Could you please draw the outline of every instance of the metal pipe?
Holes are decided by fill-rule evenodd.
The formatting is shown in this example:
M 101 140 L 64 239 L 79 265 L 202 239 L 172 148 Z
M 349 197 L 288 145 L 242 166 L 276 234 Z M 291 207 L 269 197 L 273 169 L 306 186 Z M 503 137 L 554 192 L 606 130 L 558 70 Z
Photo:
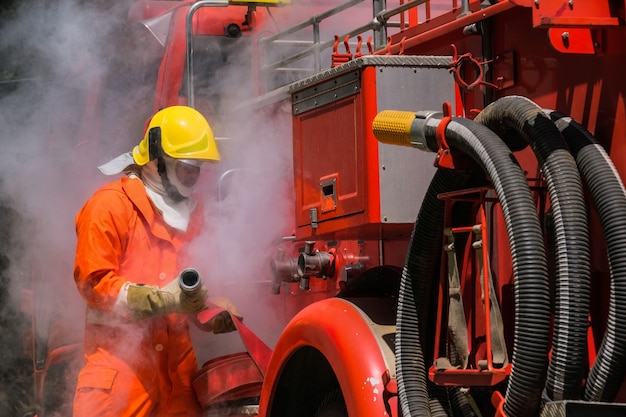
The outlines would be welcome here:
M 409 2 L 408 2 L 389 10 L 383 10 L 379 12 L 379 13 L 375 15 L 376 19 L 381 23 L 384 24 L 393 16 L 430 1 L 431 0 L 414 0 Z
M 276 70 L 283 66 L 291 63 L 315 53 L 315 51 L 322 51 L 334 45 L 335 41 L 334 39 L 309 47 L 305 50 L 276 62 L 270 65 L 265 66 L 260 69 L 264 72 Z M 368 30 L 377 28 L 381 23 L 375 20 L 348 33 L 341 37 L 342 40 L 347 36 L 351 38 Z
M 459 16 L 460 17 L 466 16 L 467 15 L 471 13 L 469 5 L 469 0 L 462 0 L 461 3 L 461 12 Z
M 200 7 L 228 7 L 228 0 L 204 0 L 196 2 L 192 5 L 187 12 L 186 19 L 186 62 L 187 90 L 188 106 L 194 108 L 193 67 L 193 48 L 192 44 L 193 36 L 193 27 L 192 23 L 194 14 Z
M 387 32 L 384 23 L 378 27 L 374 29 L 374 49 L 380 48 L 387 43 Z M 384 22 L 377 18 L 385 11 L 386 5 L 386 0 L 373 0 L 373 16 L 375 21 L 382 23 Z
M 20 79 L 0 80 L 0 85 L 8 84 L 12 84 L 24 82 L 35 82 L 40 81 L 40 78 L 20 78 Z
M 349 8 L 359 3 L 363 2 L 363 0 L 352 0 L 337 7 L 316 15 L 301 23 L 284 30 L 274 35 L 260 40 L 261 44 L 271 43 L 277 40 L 282 37 L 284 37 L 303 29 L 310 25 L 318 24 L 323 20 Z
M 298 281 L 300 278 L 298 272 L 298 258 L 289 258 L 285 256 L 285 248 L 278 248 L 278 256 L 270 261 L 270 266 L 272 273 L 272 283 L 271 294 L 280 294 L 280 287 L 283 282 L 289 283 Z
M 379 49 L 386 44 L 386 32 L 383 28 L 387 25 L 387 21 L 393 16 L 424 3 L 429 0 L 415 0 L 392 9 L 387 10 L 374 6 L 374 19 L 371 21 L 357 28 L 342 35 L 340 39 L 352 38 L 369 30 L 372 30 L 379 34 L 375 41 L 375 49 Z M 321 42 L 317 41 L 310 47 L 300 52 L 260 68 L 262 72 L 273 71 L 313 54 L 319 55 L 324 50 L 333 46 L 335 42 L 334 39 L 329 41 Z M 328 12 L 313 17 L 307 21 L 286 30 L 276 35 L 261 40 L 262 43 L 268 43 L 276 41 L 280 38 L 311 25 L 318 24 L 323 19 L 344 10 L 348 6 L 361 2 L 361 0 L 350 2 Z
M 314 56 L 314 64 L 315 72 L 321 71 L 321 52 L 319 48 L 320 38 L 320 26 L 318 21 L 313 24 L 313 44 L 315 45 Z
M 384 55 L 391 54 L 397 54 L 403 49 L 409 49 L 434 40 L 454 31 L 460 29 L 462 30 L 465 26 L 481 21 L 519 6 L 510 2 L 499 2 L 484 9 L 479 13 L 472 13 L 466 16 L 444 24 L 434 29 L 419 33 L 404 39 L 402 43 L 398 42 L 391 44 L 388 49 L 380 49 L 374 52 L 374 54 Z

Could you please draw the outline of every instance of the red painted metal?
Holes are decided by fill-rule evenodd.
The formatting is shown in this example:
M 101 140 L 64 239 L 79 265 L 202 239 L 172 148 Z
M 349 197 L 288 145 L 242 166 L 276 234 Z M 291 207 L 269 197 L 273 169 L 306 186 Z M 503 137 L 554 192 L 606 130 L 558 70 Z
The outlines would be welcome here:
M 254 362 L 246 352 L 240 352 L 215 358 L 203 364 L 198 374 L 193 379 L 192 384 L 198 400 L 203 407 L 215 406 L 225 401 L 256 397 L 260 395 L 263 380 L 263 376 Z
M 470 361 L 467 369 L 449 368 L 437 368 L 438 359 L 447 352 L 445 348 L 448 323 L 448 283 L 446 262 L 443 258 L 439 286 L 437 317 L 435 330 L 433 366 L 429 369 L 429 379 L 438 385 L 477 386 L 491 386 L 501 383 L 511 374 L 511 364 L 495 368 L 493 360 L 491 325 L 489 272 L 480 276 L 479 263 L 472 249 L 472 235 L 477 233 L 477 237 L 481 242 L 482 263 L 486 272 L 490 266 L 490 230 L 485 206 L 495 201 L 487 195 L 493 191 L 489 188 L 483 188 L 442 194 L 440 198 L 445 201 L 445 226 L 450 228 L 452 234 L 465 234 L 469 236 L 465 249 L 461 278 L 462 293 L 466 304 L 470 303 L 469 311 L 470 315 L 467 319 L 468 333 L 468 346 Z M 451 224 L 453 206 L 459 202 L 472 202 L 473 211 L 476 215 L 477 225 L 460 226 Z M 478 292 L 479 296 L 475 295 L 476 286 Z
M 360 96 L 352 96 L 334 103 L 330 106 L 308 112 L 295 119 L 293 125 L 294 137 L 299 139 L 294 140 L 294 174 L 296 182 L 296 238 L 301 239 L 308 236 L 323 236 L 328 233 L 351 224 L 353 216 L 343 220 L 345 216 L 365 212 L 365 183 L 356 180 L 364 176 L 365 152 L 364 146 L 355 140 L 338 142 L 334 140 L 332 133 L 341 132 L 341 137 L 356 138 L 363 134 L 362 110 L 363 102 Z M 325 212 L 320 210 L 322 193 L 320 181 L 332 173 L 336 179 L 337 208 L 331 211 Z M 310 227 L 312 209 L 317 211 L 318 219 L 318 227 L 315 231 Z M 346 161 L 346 156 L 350 156 L 350 162 Z M 337 222 L 344 225 L 335 226 Z M 334 222 L 328 221 L 338 219 Z
M 274 349 L 262 391 L 259 415 L 269 415 L 276 387 L 281 376 L 281 372 L 294 354 L 303 347 L 311 347 L 321 352 L 328 361 L 334 372 L 342 389 L 349 415 L 364 417 L 378 417 L 388 415 L 386 408 L 386 387 L 390 382 L 387 372 L 392 364 L 386 363 L 380 349 L 379 343 L 362 313 L 352 304 L 342 299 L 332 298 L 310 305 L 297 314 L 284 330 Z
M 407 54 L 414 54 L 412 48 L 418 48 L 422 50 L 416 54 L 423 53 L 429 48 L 427 44 L 431 42 L 446 45 L 450 45 L 455 40 L 464 39 L 463 28 L 473 23 L 479 22 L 499 14 L 506 11 L 517 7 L 515 4 L 504 1 L 483 10 L 460 17 L 460 10 L 453 12 L 453 16 L 448 15 L 444 15 L 408 29 L 399 34 L 393 35 L 390 38 L 391 44 L 384 50 L 375 51 L 376 54 L 399 54 L 401 48 L 404 48 Z M 471 2 L 471 11 L 479 10 L 479 2 Z
M 495 391 L 492 396 L 492 403 L 496 410 L 495 415 L 494 417 L 507 417 L 507 415 L 504 410 L 504 399 L 503 395 L 499 392 Z
M 371 130 L 371 123 L 378 111 L 376 91 L 376 69 L 369 65 L 361 71 L 361 86 L 359 93 L 293 117 L 295 194 L 296 204 L 296 239 L 354 238 L 369 239 L 389 236 L 410 235 L 412 224 L 386 224 L 381 217 L 378 143 Z M 336 179 L 336 208 L 326 207 L 321 187 L 325 179 Z M 317 224 L 312 226 L 311 210 L 316 212 Z
M 533 13 L 533 25 L 536 27 L 548 27 L 561 26 L 566 27 L 581 26 L 585 27 L 594 26 L 615 26 L 619 25 L 619 16 L 612 13 L 613 8 L 608 0 L 592 1 L 594 2 L 571 0 L 543 0 L 533 2 L 531 6 Z
M 437 385 L 446 386 L 471 386 L 492 387 L 505 381 L 510 374 L 512 365 L 508 365 L 502 369 L 482 370 L 454 369 L 438 370 L 433 366 L 429 369 L 429 379 Z
M 484 322 L 486 340 L 486 352 L 487 370 L 494 372 L 493 356 L 493 352 L 491 316 L 490 279 L 491 274 L 490 270 L 489 249 L 489 242 L 487 238 L 488 234 L 488 226 L 485 214 L 484 199 L 480 204 L 478 213 L 480 228 L 480 237 L 483 247 L 482 252 L 482 265 L 484 265 L 484 271 L 481 277 L 476 278 L 478 279 L 482 278 L 483 294 Z M 484 197 L 484 194 L 480 197 Z
M 600 44 L 599 40 L 595 39 L 597 35 L 597 32 L 587 28 L 550 28 L 548 31 L 549 40 L 553 48 L 562 53 L 592 54 L 596 52 Z
M 335 67 L 339 65 L 343 64 L 353 59 L 354 55 L 351 53 L 349 43 L 348 44 L 349 38 L 348 34 L 345 36 L 343 41 L 345 52 L 339 52 L 339 43 L 340 39 L 339 36 L 335 35 L 335 42 L 333 48 L 332 58 L 332 62 L 331 67 Z
M 79 343 L 75 344 L 67 344 L 54 349 L 47 353 L 46 362 L 44 367 L 40 369 L 35 368 L 33 377 L 34 383 L 34 396 L 37 404 L 43 404 L 48 392 L 57 388 L 59 383 L 71 383 L 73 375 L 76 374 L 82 365 L 83 346 Z M 57 366 L 62 366 L 66 370 L 63 374 L 63 380 L 50 380 L 51 370 Z

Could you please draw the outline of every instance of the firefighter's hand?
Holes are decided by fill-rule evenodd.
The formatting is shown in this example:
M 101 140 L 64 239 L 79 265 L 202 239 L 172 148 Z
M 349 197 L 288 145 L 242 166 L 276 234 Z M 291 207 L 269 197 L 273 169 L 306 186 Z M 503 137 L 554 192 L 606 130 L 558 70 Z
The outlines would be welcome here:
M 243 321 L 243 316 L 237 312 L 236 307 L 226 298 L 219 298 L 211 299 L 210 302 L 226 310 L 219 313 L 211 319 L 210 319 L 208 323 L 211 329 L 214 334 L 226 333 L 231 332 L 236 330 L 236 327 L 232 319 L 231 314 L 238 320 Z
M 185 314 L 194 315 L 209 308 L 206 304 L 208 297 L 208 289 L 201 287 L 193 291 L 182 291 L 177 278 L 162 289 L 174 294 L 175 299 L 177 299 L 179 308 L 176 308 L 176 302 L 174 305 L 177 312 Z M 173 292 L 169 290 L 168 287 L 173 288 Z
M 136 320 L 165 315 L 173 313 L 196 314 L 208 308 L 205 303 L 208 296 L 207 290 L 204 287 L 194 292 L 189 293 L 181 290 L 177 279 L 171 282 L 161 289 L 155 286 L 148 286 L 140 284 L 130 284 L 128 287 L 126 301 L 132 318 Z

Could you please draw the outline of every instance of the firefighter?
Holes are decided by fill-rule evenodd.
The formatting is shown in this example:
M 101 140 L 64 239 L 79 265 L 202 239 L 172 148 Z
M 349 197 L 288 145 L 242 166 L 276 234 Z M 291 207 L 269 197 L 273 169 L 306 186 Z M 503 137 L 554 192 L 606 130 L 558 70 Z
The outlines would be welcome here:
M 209 122 L 197 111 L 187 106 L 172 106 L 157 112 L 150 120 L 143 138 L 133 150 L 99 167 L 104 174 L 118 174 L 123 171 L 125 175 L 99 189 L 85 204 L 76 216 L 77 243 L 74 274 L 76 284 L 87 305 L 84 345 L 85 364 L 79 374 L 74 400 L 74 417 L 175 416 L 199 416 L 201 411 L 191 384 L 193 375 L 197 370 L 197 362 L 189 334 L 187 315 L 193 316 L 206 308 L 207 290 L 189 293 L 180 290 L 177 278 L 186 265 L 182 249 L 200 231 L 202 215 L 201 201 L 194 197 L 193 188 L 200 174 L 202 164 L 215 164 L 221 159 Z M 219 314 L 208 325 L 215 334 L 235 330 L 230 314 Z

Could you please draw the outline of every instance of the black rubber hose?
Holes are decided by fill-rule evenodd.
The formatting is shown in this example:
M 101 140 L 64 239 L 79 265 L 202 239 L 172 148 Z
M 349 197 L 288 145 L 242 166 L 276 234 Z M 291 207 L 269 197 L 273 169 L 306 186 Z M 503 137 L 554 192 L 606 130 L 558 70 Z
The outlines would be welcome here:
M 539 220 L 526 178 L 509 148 L 491 130 L 470 120 L 454 118 L 445 128 L 445 137 L 450 147 L 466 154 L 479 164 L 491 180 L 501 204 L 509 239 L 515 284 L 516 316 L 516 330 L 513 354 L 514 365 L 509 384 L 525 386 L 526 390 L 514 389 L 512 403 L 522 402 L 529 415 L 536 415 L 547 368 L 548 336 L 550 325 L 550 302 L 547 264 Z M 434 276 L 433 254 L 441 253 L 443 204 L 436 199 L 436 194 L 454 189 L 445 190 L 440 184 L 441 180 L 436 176 L 422 205 L 415 226 L 402 278 L 397 319 L 396 350 L 400 406 L 404 416 L 430 416 L 426 379 L 426 374 L 420 332 L 424 332 L 427 323 L 417 306 L 430 294 L 429 289 Z M 424 127 L 424 137 L 432 143 L 440 120 L 431 117 Z M 432 192 L 435 183 L 440 191 Z M 518 300 L 529 300 L 525 304 Z
M 472 407 L 469 399 L 468 398 L 468 394 L 461 391 L 461 387 L 448 387 L 448 394 L 453 416 L 466 417 L 480 417 Z
M 619 390 L 626 372 L 626 322 L 623 318 L 626 314 L 626 192 L 620 176 L 607 153 L 586 129 L 569 117 L 554 111 L 547 111 L 565 138 L 578 165 L 582 177 L 597 208 L 606 243 L 612 281 L 606 330 L 600 347 L 585 386 L 584 399 L 590 401 L 613 401 Z
M 428 382 L 429 401 L 432 417 L 448 417 L 453 415 L 452 407 L 450 401 L 446 387 L 436 385 L 431 382 Z
M 442 245 L 442 228 L 444 217 L 444 202 L 438 198 L 439 194 L 459 189 L 466 183 L 467 175 L 462 172 L 438 169 L 434 175 L 421 205 L 411 238 L 406 261 L 401 280 L 398 301 L 396 329 L 396 365 L 400 404 L 404 416 L 416 415 L 427 417 L 431 416 L 423 347 L 426 343 L 422 341 L 427 333 L 427 313 L 432 284 L 439 267 L 438 263 L 433 260 L 438 258 Z
M 444 406 L 439 398 L 431 398 L 429 402 L 430 404 L 431 412 L 433 417 L 447 417 L 450 415 L 446 410 Z
M 513 134 L 516 139 L 521 136 L 533 149 L 545 178 L 554 219 L 556 259 L 556 293 L 555 320 L 552 341 L 552 355 L 547 374 L 546 393 L 551 400 L 580 399 L 586 364 L 588 319 L 590 303 L 590 278 L 589 237 L 587 211 L 580 176 L 575 162 L 563 137 L 554 124 L 536 104 L 524 97 L 507 96 L 487 106 L 474 120 L 488 127 L 505 140 Z M 521 394 L 519 403 L 505 402 L 505 411 L 511 416 L 529 415 Z M 509 384 L 509 391 L 526 388 Z M 523 303 L 530 302 L 522 297 L 518 302 Z

